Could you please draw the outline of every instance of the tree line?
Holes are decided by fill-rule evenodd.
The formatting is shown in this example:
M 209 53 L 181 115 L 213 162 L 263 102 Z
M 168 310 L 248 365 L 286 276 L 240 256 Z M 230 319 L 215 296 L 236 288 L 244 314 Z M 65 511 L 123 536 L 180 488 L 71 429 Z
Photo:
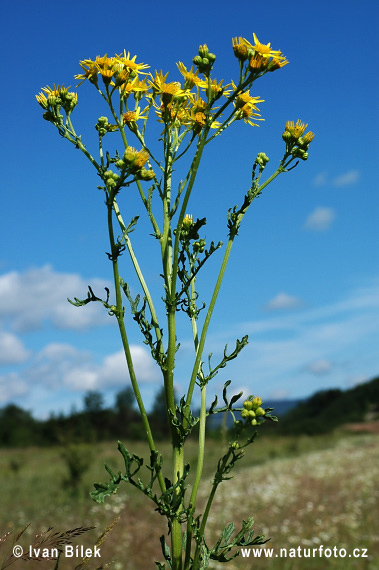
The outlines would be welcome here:
M 35 419 L 30 411 L 25 410 L 14 404 L 9 404 L 0 410 L 0 447 L 46 446 L 64 443 L 68 441 L 76 443 L 85 442 L 95 442 L 113 439 L 143 439 L 143 428 L 139 413 L 135 406 L 135 396 L 130 385 L 116 394 L 113 407 L 105 408 L 103 394 L 98 391 L 88 391 L 83 397 L 83 409 L 79 411 L 74 410 L 67 414 L 51 414 L 48 419 L 44 420 Z M 164 392 L 162 388 L 156 395 L 149 415 L 149 419 L 156 439 L 164 438 L 169 435 L 169 430 L 164 399 Z

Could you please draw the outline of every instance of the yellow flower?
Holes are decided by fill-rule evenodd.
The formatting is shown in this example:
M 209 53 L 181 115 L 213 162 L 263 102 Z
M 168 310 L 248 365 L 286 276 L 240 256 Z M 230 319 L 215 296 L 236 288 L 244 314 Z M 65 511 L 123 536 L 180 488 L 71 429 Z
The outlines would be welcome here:
M 130 59 L 130 54 L 124 50 L 124 55 L 117 55 L 111 58 L 108 58 L 106 53 L 104 56 L 97 56 L 94 61 L 90 59 L 80 61 L 79 63 L 84 73 L 75 76 L 76 79 L 81 79 L 82 81 L 78 85 L 89 79 L 92 83 L 96 83 L 98 73 L 102 76 L 104 83 L 108 84 L 111 83 L 113 78 L 117 78 L 120 73 L 124 72 L 121 79 L 121 83 L 131 78 L 135 77 L 140 73 L 145 73 L 141 70 L 148 68 L 149 66 L 145 64 L 140 64 L 135 62 L 136 56 Z
M 128 165 L 130 170 L 133 171 L 140 170 L 146 163 L 149 159 L 149 155 L 147 151 L 143 149 L 140 151 L 138 151 L 133 147 L 128 146 L 124 153 L 123 158 L 124 162 Z
M 259 110 L 255 104 L 260 103 L 264 101 L 264 100 L 259 98 L 258 96 L 254 97 L 249 94 L 249 91 L 246 91 L 246 92 L 238 94 L 235 100 L 234 104 L 237 109 L 243 107 L 247 105 L 253 109 L 258 110 Z M 233 82 L 232 84 L 235 91 L 236 87 Z
M 198 70 L 194 72 L 193 69 L 193 65 L 189 71 L 188 71 L 184 64 L 181 62 L 177 62 L 177 66 L 180 72 L 183 76 L 185 80 L 184 85 L 184 89 L 191 89 L 196 85 L 197 85 L 202 81 L 198 76 Z
M 313 132 L 309 131 L 309 132 L 305 134 L 303 138 L 303 142 L 305 145 L 309 145 L 312 140 L 314 139 L 315 135 Z
M 243 119 L 245 123 L 249 124 L 252 126 L 260 126 L 252 121 L 252 119 L 259 120 L 264 120 L 260 118 L 260 114 L 255 112 L 256 108 L 251 106 L 248 103 L 241 108 L 237 111 L 236 116 L 237 120 Z
M 249 63 L 249 67 L 253 73 L 258 73 L 262 71 L 267 68 L 270 62 L 268 58 L 264 57 L 258 53 L 255 53 L 253 57 L 250 59 Z
M 144 113 L 145 113 L 148 108 L 147 106 L 142 112 L 139 106 L 133 111 L 129 111 L 123 114 L 123 121 L 124 123 L 131 131 L 136 132 L 137 130 L 137 121 L 141 119 L 145 119 Z
M 148 64 L 139 63 L 135 63 L 136 55 L 130 58 L 130 53 L 124 50 L 124 54 L 122 55 L 115 56 L 117 63 L 121 65 L 121 69 L 126 69 L 134 76 L 137 74 L 147 74 L 147 72 L 141 71 L 150 67 Z
M 244 38 L 240 37 L 236 38 L 238 37 L 232 39 L 232 43 L 233 49 L 235 55 L 240 61 L 244 61 L 248 59 L 248 52 L 254 47 Z
M 287 121 L 285 127 L 285 131 L 289 132 L 291 135 L 293 139 L 297 139 L 301 137 L 303 134 L 307 126 L 307 124 L 303 123 L 299 120 L 297 120 L 296 125 L 295 125 L 293 121 Z
M 217 79 L 213 79 L 211 82 L 211 93 L 213 98 L 215 98 L 222 95 L 226 97 L 228 97 L 231 91 L 226 89 L 232 84 L 228 84 L 224 86 L 222 85 L 223 81 L 222 79 L 218 84 Z M 208 90 L 208 81 L 206 80 L 201 80 L 201 82 L 199 82 L 199 86 L 206 91 Z
M 271 43 L 268 43 L 267 45 L 260 43 L 254 32 L 253 35 L 255 43 L 253 47 L 254 51 L 264 57 L 274 57 L 280 59 L 285 59 L 282 55 L 280 50 L 272 50 L 271 45 Z
M 182 226 L 184 229 L 188 229 L 192 226 L 193 222 L 193 218 L 192 214 L 186 214 L 186 215 L 183 220 L 182 225 Z

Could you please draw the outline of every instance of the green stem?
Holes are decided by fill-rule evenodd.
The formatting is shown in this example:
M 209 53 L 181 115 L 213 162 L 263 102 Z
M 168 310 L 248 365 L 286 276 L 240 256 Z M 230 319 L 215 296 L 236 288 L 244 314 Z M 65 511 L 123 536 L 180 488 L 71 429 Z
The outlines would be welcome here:
M 192 567 L 194 570 L 198 568 L 200 552 L 200 549 L 204 536 L 205 529 L 210 511 L 217 489 L 219 485 L 222 481 L 223 478 L 217 477 L 217 473 L 223 473 L 228 461 L 231 454 L 230 448 L 228 452 L 224 457 L 221 465 L 217 472 L 213 481 L 211 492 L 208 498 L 205 510 L 204 511 L 201 524 L 198 535 L 199 535 L 193 561 Z
M 119 252 L 115 243 L 113 225 L 113 207 L 114 197 L 108 195 L 107 205 L 108 213 L 108 225 L 109 237 L 111 248 L 112 262 L 116 300 L 116 308 L 114 312 L 117 319 L 121 338 L 129 373 L 131 382 L 140 412 L 148 443 L 151 451 L 156 451 L 155 445 L 148 418 L 143 402 L 135 372 L 124 322 L 124 309 L 122 303 L 122 298 L 120 281 L 117 258 Z M 164 479 L 162 474 L 159 470 L 158 477 L 159 484 L 162 492 L 166 490 Z

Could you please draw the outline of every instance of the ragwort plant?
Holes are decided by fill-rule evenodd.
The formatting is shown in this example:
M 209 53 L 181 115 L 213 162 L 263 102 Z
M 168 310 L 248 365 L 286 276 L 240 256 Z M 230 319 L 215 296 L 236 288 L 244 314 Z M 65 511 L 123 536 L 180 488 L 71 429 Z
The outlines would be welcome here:
M 60 135 L 79 149 L 95 168 L 102 183 L 98 186 L 105 196 L 110 249 L 108 255 L 113 270 L 115 302 L 111 302 L 109 289 L 102 299 L 89 286 L 87 298 L 70 300 L 76 307 L 99 301 L 117 321 L 130 377 L 150 450 L 150 462 L 143 471 L 143 459 L 127 450 L 120 441 L 118 447 L 124 462 L 124 469 L 116 474 L 106 465 L 111 480 L 103 484 L 97 483 L 91 497 L 99 503 L 116 491 L 122 481 L 133 485 L 153 501 L 156 510 L 168 519 L 169 543 L 161 536 L 164 563 L 156 562 L 159 569 L 185 570 L 207 568 L 212 560 L 226 563 L 239 553 L 237 547 L 266 543 L 265 536 L 253 536 L 253 519 L 249 518 L 236 533 L 233 522 L 223 530 L 216 544 L 209 546 L 205 539 L 205 530 L 215 494 L 220 484 L 231 477 L 230 473 L 256 435 L 251 426 L 259 426 L 266 420 L 276 421 L 259 396 L 249 396 L 240 408 L 236 404 L 242 393 L 229 397 L 227 391 L 230 381 L 226 382 L 222 393 L 223 404 L 219 407 L 217 396 L 207 409 L 207 384 L 248 344 L 247 335 L 237 341 L 231 353 L 225 348 L 220 363 L 213 365 L 209 354 L 206 371 L 203 359 L 206 336 L 234 241 L 250 205 L 275 178 L 308 158 L 308 147 L 314 136 L 301 121 L 286 123 L 282 137 L 285 143 L 284 153 L 274 173 L 261 181 L 269 158 L 261 151 L 253 161 L 251 185 L 242 197 L 240 206 L 231 207 L 226 215 L 227 240 L 213 292 L 208 305 L 200 301 L 195 281 L 209 258 L 224 247 L 221 242 L 207 244 L 202 234 L 207 218 L 195 219 L 187 211 L 205 147 L 237 121 L 256 127 L 260 118 L 258 105 L 263 100 L 249 93 L 253 85 L 262 76 L 283 68 L 288 62 L 282 52 L 260 42 L 254 33 L 254 45 L 241 37 L 233 39 L 233 51 L 238 62 L 236 78 L 226 85 L 212 76 L 216 57 L 205 45 L 201 45 L 190 69 L 180 62 L 176 65 L 184 80 L 170 82 L 162 71 L 150 74 L 146 64 L 138 63 L 129 53 L 80 61 L 82 73 L 75 76 L 81 83 L 89 82 L 98 93 L 108 109 L 109 117 L 101 115 L 94 126 L 98 135 L 98 158 L 94 157 L 74 128 L 72 113 L 78 102 L 78 95 L 63 86 L 44 87 L 36 99 L 44 111 L 43 117 L 57 128 Z M 148 347 L 162 374 L 173 453 L 172 459 L 161 456 L 150 427 L 133 361 L 125 323 L 126 301 Z M 141 200 L 161 257 L 165 322 L 159 320 L 154 300 L 134 250 L 131 234 L 139 220 L 137 215 L 124 220 L 117 199 L 129 187 L 134 187 Z M 234 432 L 224 454 L 219 460 L 204 512 L 198 512 L 197 497 L 203 469 L 207 417 L 219 413 L 232 415 Z M 174 392 L 174 374 L 176 355 L 180 347 L 177 336 L 177 321 L 181 312 L 187 315 L 192 330 L 194 357 L 186 394 L 176 404 Z M 185 462 L 185 441 L 198 424 L 198 455 L 191 486 L 186 482 L 191 466 Z M 128 284 L 119 274 L 119 260 L 126 250 L 142 292 L 134 298 Z M 152 120 L 161 123 L 158 155 L 147 137 Z M 120 136 L 121 151 L 109 152 L 104 144 L 114 133 Z M 200 390 L 200 415 L 194 413 L 192 403 L 195 390 Z M 184 173 L 178 178 L 179 163 L 184 157 Z

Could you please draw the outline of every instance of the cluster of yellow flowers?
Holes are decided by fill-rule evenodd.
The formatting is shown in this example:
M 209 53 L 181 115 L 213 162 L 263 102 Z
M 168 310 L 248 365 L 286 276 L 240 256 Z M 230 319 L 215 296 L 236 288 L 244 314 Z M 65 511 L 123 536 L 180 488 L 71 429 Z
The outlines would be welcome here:
M 210 113 L 211 104 L 222 97 L 227 98 L 234 92 L 235 120 L 242 120 L 253 126 L 257 126 L 256 120 L 261 120 L 257 103 L 264 101 L 258 97 L 251 96 L 248 89 L 242 89 L 238 93 L 236 85 L 232 82 L 226 85 L 208 77 L 216 56 L 210 52 L 205 44 L 199 47 L 199 55 L 193 58 L 194 65 L 189 70 L 181 61 L 176 65 L 183 78 L 183 83 L 167 81 L 168 73 L 157 72 L 153 75 L 147 71 L 149 65 L 136 62 L 136 56 L 131 57 L 128 51 L 110 58 L 106 55 L 80 61 L 81 73 L 74 77 L 80 81 L 78 86 L 87 80 L 99 88 L 99 76 L 109 96 L 118 91 L 124 105 L 123 123 L 133 132 L 138 132 L 138 120 L 146 120 L 151 106 L 155 109 L 159 121 L 179 128 L 183 126 L 198 135 L 206 124 L 213 128 L 218 128 L 221 124 L 212 118 L 217 109 L 213 107 Z M 245 66 L 244 77 L 252 80 L 261 74 L 281 68 L 288 63 L 280 51 L 271 49 L 271 44 L 261 44 L 254 33 L 254 45 L 243 38 L 234 38 L 232 42 L 234 53 L 240 62 L 241 69 Z M 64 100 L 69 113 L 77 102 L 77 93 L 66 93 L 66 100 L 62 95 L 62 88 L 53 88 L 45 87 L 37 97 L 38 102 L 47 112 L 56 106 L 56 101 Z M 128 98 L 133 95 L 135 102 L 132 108 L 128 108 Z M 142 110 L 138 103 L 145 97 L 147 105 Z

